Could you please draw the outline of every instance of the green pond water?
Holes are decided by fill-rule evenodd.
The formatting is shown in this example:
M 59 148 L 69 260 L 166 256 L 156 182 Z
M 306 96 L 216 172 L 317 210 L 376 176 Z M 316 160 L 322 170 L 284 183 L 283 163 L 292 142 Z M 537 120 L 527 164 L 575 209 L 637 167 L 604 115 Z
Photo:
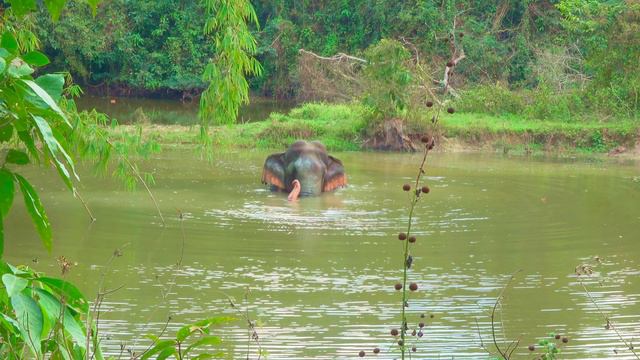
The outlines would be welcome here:
M 149 123 L 167 125 L 193 125 L 198 123 L 198 100 L 184 103 L 171 99 L 124 98 L 89 96 L 83 96 L 77 101 L 78 109 L 83 110 L 95 109 L 112 117 L 122 124 L 143 123 Z M 266 120 L 271 112 L 287 113 L 296 103 L 289 100 L 279 100 L 261 97 L 251 97 L 251 103 L 241 107 L 238 116 L 238 122 L 250 122 Z
M 168 221 L 163 228 L 145 191 L 125 192 L 114 179 L 94 177 L 90 167 L 83 167 L 81 191 L 98 220 L 91 225 L 81 204 L 72 198 L 52 170 L 34 168 L 25 174 L 38 186 L 53 225 L 55 237 L 52 255 L 45 252 L 19 200 L 6 221 L 6 257 L 9 262 L 30 264 L 38 270 L 60 275 L 55 258 L 62 255 L 77 263 L 66 276 L 91 297 L 95 296 L 101 274 L 115 249 L 122 249 L 123 255 L 113 261 L 105 281 L 106 288 L 124 287 L 107 298 L 102 308 L 100 327 L 106 352 L 118 355 L 122 343 L 140 350 L 149 345 L 144 334 L 159 334 L 170 314 L 169 332 L 190 321 L 222 314 L 233 314 L 223 293 L 241 300 L 246 288 L 252 289 L 247 305 L 252 317 L 259 320 L 258 334 L 269 359 L 355 359 L 359 351 L 381 347 L 380 359 L 395 359 L 390 329 L 399 325 L 399 294 L 392 287 L 401 277 L 402 245 L 395 234 L 405 229 L 408 199 L 400 187 L 416 173 L 418 154 L 346 153 L 334 154 L 344 161 L 351 185 L 332 194 L 288 203 L 285 195 L 272 193 L 258 181 L 266 152 L 241 152 L 216 155 L 212 163 L 202 162 L 189 150 L 170 150 L 140 166 L 153 172 L 158 183 L 152 188 Z M 603 263 L 594 269 L 601 278 L 585 280 L 601 310 L 609 315 L 621 333 L 636 344 L 640 338 L 640 166 L 632 162 L 532 159 L 473 154 L 435 154 L 429 159 L 428 182 L 432 190 L 416 211 L 414 265 L 409 277 L 421 287 L 410 296 L 408 312 L 412 327 L 420 320 L 419 314 L 433 314 L 412 358 L 429 359 L 487 358 L 480 337 L 488 348 L 491 341 L 490 309 L 510 274 L 522 270 L 507 291 L 501 316 L 506 329 L 497 333 L 498 338 L 521 339 L 515 358 L 531 358 L 526 347 L 553 331 L 571 338 L 563 350 L 563 359 L 633 358 L 606 324 L 573 275 L 575 266 L 599 256 Z M 224 338 L 231 358 L 245 358 L 247 332 L 241 320 L 214 331 Z M 184 240 L 183 267 L 175 270 Z M 178 220 L 178 212 L 184 213 L 184 221 Z

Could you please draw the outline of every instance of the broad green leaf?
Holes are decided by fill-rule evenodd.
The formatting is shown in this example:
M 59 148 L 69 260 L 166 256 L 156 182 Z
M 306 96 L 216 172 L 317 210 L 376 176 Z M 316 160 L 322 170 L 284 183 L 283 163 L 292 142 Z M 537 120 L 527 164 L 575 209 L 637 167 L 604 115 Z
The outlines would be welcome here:
M 4 236 L 3 221 L 3 217 L 1 213 L 0 214 L 0 259 L 2 258 L 4 249 Z
M 5 59 L 11 55 L 7 50 L 1 47 L 0 48 L 0 58 L 1 58 Z
M 12 328 L 12 330 L 18 332 L 19 330 L 19 323 L 14 319 L 7 315 L 3 313 L 0 313 L 0 322 L 2 322 Z
M 7 124 L 2 127 L 0 127 L 0 142 L 8 142 L 11 138 L 13 134 L 13 127 L 11 124 Z
M 53 100 L 57 103 L 61 100 L 65 81 L 63 74 L 46 74 L 35 79 L 35 82 L 44 90 L 50 95 Z
M 3 218 L 7 216 L 8 212 L 11 207 L 14 196 L 15 189 L 14 185 L 13 174 L 5 169 L 0 169 L 0 214 Z
M 9 31 L 5 31 L 2 36 L 0 42 L 0 47 L 4 48 L 5 49 L 12 54 L 16 55 L 18 48 L 18 44 L 15 38 L 11 32 Z
M 175 354 L 177 354 L 177 352 L 175 348 L 171 347 L 172 348 L 167 348 L 165 349 L 157 356 L 156 360 L 164 360 L 171 356 Z
M 58 20 L 66 2 L 66 0 L 44 0 L 45 5 L 49 11 L 53 20 L 56 21 Z
M 86 299 L 79 289 L 72 284 L 64 280 L 56 278 L 44 277 L 40 277 L 35 280 L 38 281 L 48 286 L 60 295 L 65 297 L 66 303 L 72 306 L 77 307 L 80 311 L 84 313 L 88 312 L 89 307 L 88 303 Z
M 28 280 L 16 276 L 11 274 L 4 274 L 2 277 L 2 281 L 7 291 L 8 296 L 11 297 L 19 293 L 26 288 L 28 284 Z
M 36 0 L 9 0 L 10 5 L 11 3 L 11 8 L 13 12 L 16 16 L 21 17 L 30 12 L 36 10 Z
M 39 359 L 41 355 L 41 348 L 40 350 L 41 337 L 43 326 L 43 318 L 41 310 L 37 303 L 29 296 L 24 292 L 15 295 L 11 297 L 11 302 L 15 312 L 20 331 L 23 337 L 25 342 L 36 356 Z
M 51 239 L 52 241 L 51 227 L 47 216 L 43 206 L 36 192 L 28 181 L 18 174 L 14 174 L 23 195 L 26 208 L 30 215 L 35 226 L 46 249 L 50 252 L 51 250 Z
M 36 94 L 38 96 L 53 110 L 64 119 L 67 124 L 71 127 L 71 126 L 67 119 L 65 115 L 50 95 L 35 82 L 31 80 L 23 80 L 22 81 L 33 90 Z
M 15 60 L 14 58 L 14 62 L 11 63 L 8 68 L 7 73 L 12 77 L 17 78 L 21 78 L 28 75 L 32 74 L 35 70 L 32 68 L 26 63 L 15 63 L 14 64 Z
M 24 152 L 19 150 L 11 149 L 7 153 L 6 157 L 6 161 L 7 163 L 11 163 L 19 165 L 24 165 L 29 163 L 29 159 L 28 155 Z
M 2 57 L 0 57 L 0 74 L 2 74 L 6 68 L 6 60 Z
M 175 340 L 162 340 L 157 342 L 156 342 L 154 346 L 144 353 L 140 359 L 144 360 L 148 359 L 157 354 L 165 350 L 170 347 L 173 348 L 175 344 Z
M 49 64 L 50 62 L 47 56 L 42 53 L 38 51 L 32 51 L 28 53 L 23 55 L 22 58 L 25 62 L 33 66 L 41 67 L 42 66 Z
M 67 187 L 73 191 L 73 184 L 71 180 L 71 177 L 64 163 L 60 160 L 59 155 L 62 155 L 70 166 L 76 178 L 78 178 L 72 160 L 53 134 L 52 130 L 47 121 L 40 116 L 32 115 L 36 123 L 39 132 L 43 140 L 47 145 L 49 152 L 55 163 L 55 165 Z
M 186 352 L 185 350 L 184 355 L 186 355 L 192 350 L 198 348 L 202 346 L 211 345 L 218 345 L 221 343 L 221 339 L 219 337 L 215 336 L 205 336 L 194 342 L 194 343 L 187 347 Z
M 62 317 L 64 330 L 69 334 L 75 343 L 83 349 L 86 349 L 86 335 L 81 324 L 79 324 L 77 319 L 73 315 L 73 310 L 65 306 L 63 308 L 61 303 L 54 295 L 43 289 L 35 289 L 39 296 L 39 303 L 45 316 L 50 324 L 50 328 L 54 326 L 60 319 Z

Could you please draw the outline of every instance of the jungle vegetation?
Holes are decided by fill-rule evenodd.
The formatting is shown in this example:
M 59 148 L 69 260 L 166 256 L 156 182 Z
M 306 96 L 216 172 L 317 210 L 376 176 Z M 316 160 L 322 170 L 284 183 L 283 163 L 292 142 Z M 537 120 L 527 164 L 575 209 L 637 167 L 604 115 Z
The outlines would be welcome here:
M 249 27 L 257 40 L 256 55 L 264 70 L 251 76 L 250 84 L 253 91 L 274 97 L 343 100 L 336 94 L 321 96 L 305 88 L 309 74 L 303 69 L 301 48 L 319 56 L 329 57 L 342 53 L 369 60 L 374 55 L 371 49 L 384 39 L 396 40 L 406 51 L 406 59 L 420 59 L 426 72 L 440 79 L 450 55 L 450 40 L 453 35 L 466 56 L 456 67 L 456 78 L 452 86 L 464 94 L 457 106 L 460 111 L 494 114 L 516 114 L 538 119 L 560 119 L 570 121 L 587 117 L 607 121 L 637 116 L 639 107 L 640 75 L 635 71 L 640 54 L 640 4 L 635 0 L 594 1 L 560 0 L 441 1 L 289 0 L 268 1 L 252 0 L 257 17 Z M 170 0 L 142 1 L 106 0 L 97 8 L 95 19 L 82 2 L 70 2 L 56 24 L 42 9 L 35 17 L 35 31 L 44 51 L 51 59 L 50 70 L 68 70 L 87 89 L 109 89 L 115 94 L 193 97 L 205 88 L 206 80 L 200 76 L 216 50 L 209 46 L 212 37 L 202 32 L 206 17 L 202 2 L 193 0 L 175 2 Z M 82 37 L 68 36 L 82 32 Z

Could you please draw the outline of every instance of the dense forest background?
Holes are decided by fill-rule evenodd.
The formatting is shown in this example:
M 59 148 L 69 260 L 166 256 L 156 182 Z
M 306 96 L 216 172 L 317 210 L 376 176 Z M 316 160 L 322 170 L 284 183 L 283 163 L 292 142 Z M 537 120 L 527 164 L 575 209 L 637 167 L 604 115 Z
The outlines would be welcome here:
M 465 107 L 473 109 L 475 101 L 488 108 L 487 100 L 499 96 L 505 104 L 494 105 L 501 110 L 518 106 L 522 99 L 509 96 L 520 91 L 529 91 L 528 96 L 543 98 L 538 102 L 553 103 L 565 113 L 573 111 L 636 114 L 639 107 L 640 79 L 640 0 L 569 0 L 431 1 L 409 0 L 394 1 L 350 0 L 253 0 L 261 27 L 253 29 L 258 42 L 258 57 L 264 68 L 262 75 L 251 80 L 253 92 L 280 98 L 297 97 L 300 88 L 299 49 L 305 49 L 321 56 L 331 56 L 340 52 L 364 57 L 368 48 L 385 38 L 398 40 L 413 54 L 432 64 L 433 73 L 441 73 L 450 55 L 448 42 L 453 34 L 467 56 L 456 68 L 456 88 L 476 90 Z M 100 5 L 95 20 L 85 8 L 86 4 L 70 4 L 55 25 L 44 11 L 37 16 L 37 29 L 43 50 L 52 58 L 54 68 L 70 70 L 75 79 L 89 91 L 108 89 L 113 95 L 194 96 L 206 85 L 201 76 L 208 59 L 214 56 L 212 41 L 202 33 L 205 17 L 201 2 L 194 0 L 164 0 L 144 1 L 106 0 Z

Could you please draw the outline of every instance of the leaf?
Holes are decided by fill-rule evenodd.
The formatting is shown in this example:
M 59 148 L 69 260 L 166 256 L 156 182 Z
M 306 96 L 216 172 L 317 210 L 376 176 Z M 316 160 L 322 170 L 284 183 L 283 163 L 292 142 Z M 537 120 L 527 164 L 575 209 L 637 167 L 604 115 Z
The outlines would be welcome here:
M 157 357 L 156 360 L 162 360 L 166 359 L 170 356 L 176 354 L 177 352 L 175 348 L 171 347 L 172 348 L 167 348 L 160 353 Z
M 33 90 L 36 94 L 38 96 L 53 110 L 64 119 L 67 124 L 71 127 L 71 125 L 62 111 L 57 104 L 50 95 L 35 82 L 31 80 L 27 80 L 23 79 L 22 81 Z
M 5 31 L 2 36 L 0 42 L 0 47 L 4 48 L 5 49 L 12 54 L 17 54 L 18 47 L 18 43 L 13 35 L 10 31 Z
M 0 214 L 3 218 L 7 216 L 9 210 L 10 210 L 14 196 L 15 190 L 14 185 L 13 174 L 5 169 L 0 169 Z
M 60 160 L 58 155 L 62 155 L 70 166 L 76 178 L 79 179 L 78 175 L 75 172 L 73 162 L 62 146 L 53 134 L 52 130 L 47 121 L 40 116 L 32 115 L 32 116 L 36 123 L 39 132 L 43 140 L 47 145 L 49 152 L 55 163 L 55 165 L 67 187 L 73 191 L 73 184 L 71 180 L 71 177 L 64 163 Z
M 36 10 L 36 0 L 9 0 L 10 5 L 11 3 L 11 8 L 13 12 L 16 16 L 21 17 L 32 11 Z
M 41 351 L 40 347 L 41 339 L 41 335 L 43 327 L 43 318 L 41 310 L 37 303 L 29 296 L 22 292 L 11 297 L 11 303 L 15 312 L 20 331 L 24 339 L 24 341 L 31 349 L 36 356 L 36 358 L 40 358 Z
M 13 132 L 13 126 L 10 124 L 8 124 L 0 128 L 0 142 L 7 142 L 12 138 Z
M 44 90 L 50 95 L 53 100 L 57 103 L 61 100 L 65 81 L 63 74 L 46 74 L 35 79 L 35 82 Z
M 43 206 L 36 192 L 28 181 L 18 174 L 14 174 L 16 180 L 17 180 L 24 198 L 25 205 L 28 211 L 46 249 L 50 252 L 51 250 L 51 241 L 52 237 L 50 224 Z
M 63 308 L 59 299 L 49 292 L 43 289 L 35 289 L 39 296 L 38 302 L 42 308 L 42 309 L 52 328 L 63 316 L 62 324 L 64 329 L 71 337 L 75 343 L 83 349 L 86 349 L 86 335 L 82 326 L 73 315 L 73 310 L 67 307 Z
M 34 66 L 40 67 L 49 64 L 50 62 L 48 57 L 42 53 L 38 51 L 32 51 L 22 56 L 22 59 L 27 63 Z
M 193 333 L 199 331 L 204 333 L 208 333 L 208 327 L 215 325 L 229 322 L 234 319 L 230 317 L 218 316 L 220 317 L 215 317 L 201 320 L 194 323 L 190 325 L 185 325 L 179 329 L 176 335 L 176 339 L 180 342 L 184 341 L 188 337 Z
M 0 57 L 0 74 L 3 73 L 6 68 L 6 60 L 2 57 Z
M 0 258 L 2 258 L 4 249 L 4 236 L 3 221 L 3 217 L 1 213 L 0 214 Z
M 144 353 L 140 359 L 141 360 L 145 360 L 150 358 L 156 354 L 157 354 L 171 347 L 172 349 L 175 344 L 175 340 L 162 340 L 157 342 L 154 346 Z
M 2 277 L 2 281 L 7 291 L 8 296 L 11 297 L 19 293 L 26 288 L 28 284 L 28 280 L 16 276 L 11 274 L 4 274 Z
M 187 348 L 184 353 L 185 356 L 192 350 L 199 347 L 207 345 L 218 345 L 221 343 L 221 339 L 219 337 L 215 336 L 205 336 L 195 342 L 189 346 Z
M 92 10 L 92 15 L 95 17 L 97 13 L 97 7 L 101 0 L 87 0 L 87 2 L 91 8 Z
M 38 150 L 35 145 L 33 137 L 31 136 L 29 132 L 25 131 L 18 131 L 18 136 L 22 141 L 31 155 L 33 159 L 38 159 L 38 154 L 39 156 Z
M 65 297 L 66 302 L 70 305 L 78 308 L 84 313 L 88 312 L 89 307 L 88 303 L 86 299 L 82 293 L 77 287 L 70 283 L 64 280 L 56 278 L 44 277 L 40 277 L 35 280 L 40 282 L 48 286 L 54 290 L 61 295 Z
M 11 149 L 7 153 L 6 157 L 6 161 L 7 163 L 11 163 L 19 165 L 24 165 L 29 163 L 29 159 L 28 155 L 24 152 L 19 150 Z
M 17 78 L 21 78 L 28 75 L 32 74 L 35 70 L 28 65 L 27 63 L 21 62 L 15 62 L 16 60 L 15 58 L 14 61 L 10 64 L 8 69 L 7 72 L 11 77 Z
M 44 0 L 45 5 L 49 11 L 54 22 L 58 20 L 66 2 L 66 0 Z

